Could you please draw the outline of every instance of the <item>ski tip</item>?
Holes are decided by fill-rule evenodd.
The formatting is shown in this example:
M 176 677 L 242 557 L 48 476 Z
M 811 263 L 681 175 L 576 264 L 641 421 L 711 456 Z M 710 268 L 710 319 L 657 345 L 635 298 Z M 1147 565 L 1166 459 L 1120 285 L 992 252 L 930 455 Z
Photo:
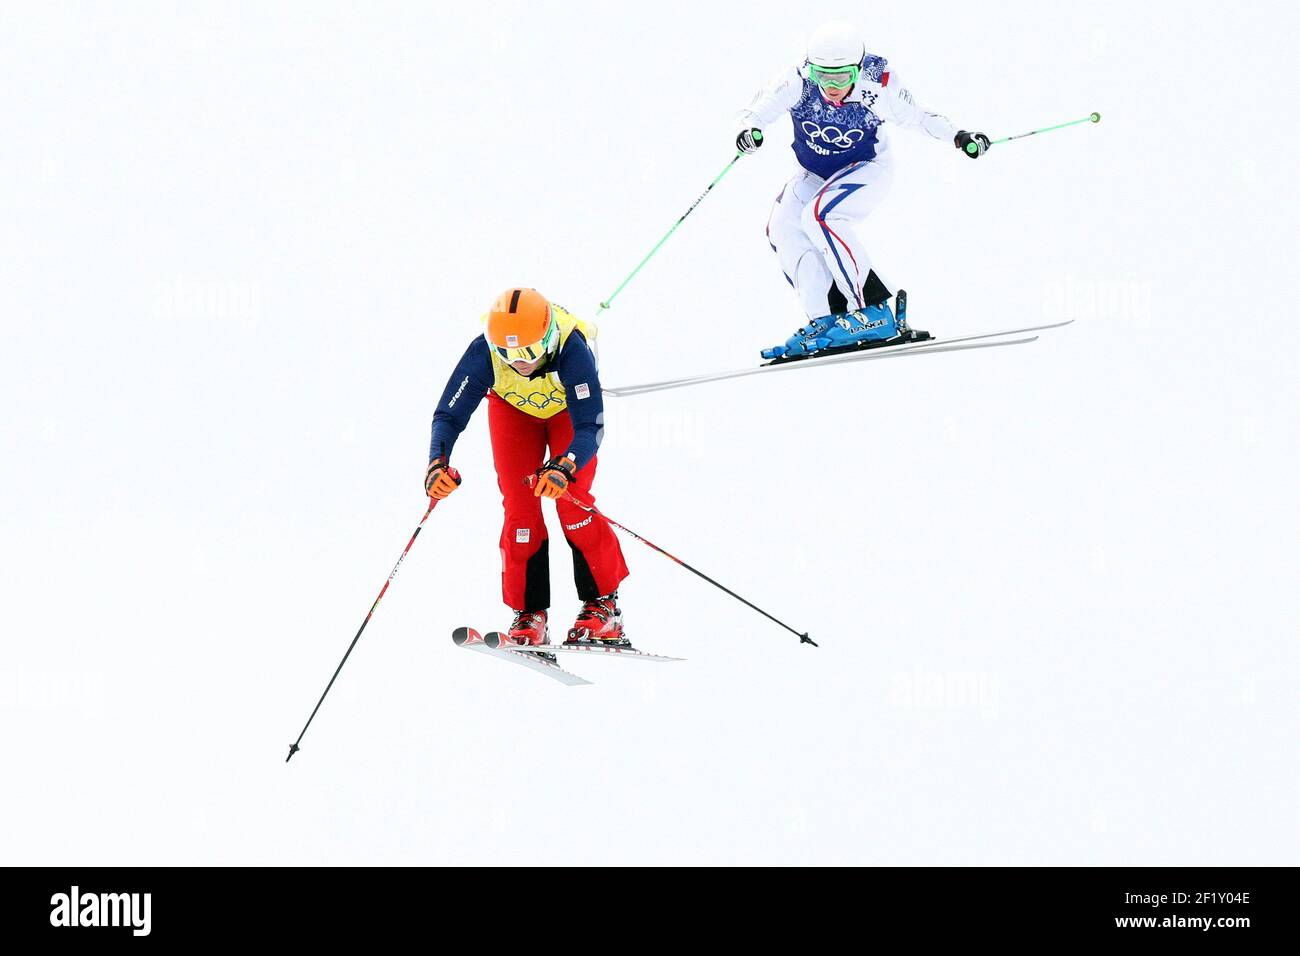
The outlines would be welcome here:
M 806 643 L 811 645 L 815 647 L 819 647 L 819 644 L 811 639 L 807 632 L 799 635 L 801 643 Z
M 524 649 L 524 647 L 532 648 L 526 645 L 522 646 L 517 644 L 507 634 L 497 631 L 491 631 L 481 635 L 481 641 L 488 647 L 492 649 Z
M 291 744 L 288 755 L 285 762 L 288 763 L 294 754 L 300 749 L 297 743 L 293 743 L 295 744 Z
M 458 627 L 452 633 L 452 640 L 458 646 L 463 646 L 468 643 L 472 643 L 480 639 L 478 632 L 471 628 L 465 627 Z

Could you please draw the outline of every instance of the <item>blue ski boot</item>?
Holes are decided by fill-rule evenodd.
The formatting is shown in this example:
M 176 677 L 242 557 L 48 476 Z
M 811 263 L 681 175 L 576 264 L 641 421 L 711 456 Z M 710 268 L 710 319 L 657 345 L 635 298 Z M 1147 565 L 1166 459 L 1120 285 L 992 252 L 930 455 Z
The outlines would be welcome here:
M 819 338 L 817 344 L 818 349 L 854 346 L 869 342 L 884 341 L 900 337 L 900 328 L 887 302 L 836 317 L 834 321 Z
M 817 344 L 819 338 L 824 336 L 828 328 L 839 318 L 841 314 L 829 314 L 811 320 L 787 340 L 785 344 L 764 349 L 760 352 L 763 359 L 772 359 L 808 355 L 820 348 Z

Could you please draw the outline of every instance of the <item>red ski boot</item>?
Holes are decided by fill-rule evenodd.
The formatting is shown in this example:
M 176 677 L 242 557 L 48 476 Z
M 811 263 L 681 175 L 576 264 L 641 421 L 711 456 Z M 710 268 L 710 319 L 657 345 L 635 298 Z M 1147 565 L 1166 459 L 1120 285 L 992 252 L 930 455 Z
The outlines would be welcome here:
M 631 647 L 630 643 L 624 634 L 622 612 L 617 606 L 617 591 L 609 595 L 585 602 L 565 642 L 567 644 L 595 644 Z
M 508 640 L 516 644 L 540 645 L 549 643 L 547 623 L 547 612 L 543 610 L 534 612 L 516 611 L 514 620 L 507 635 Z

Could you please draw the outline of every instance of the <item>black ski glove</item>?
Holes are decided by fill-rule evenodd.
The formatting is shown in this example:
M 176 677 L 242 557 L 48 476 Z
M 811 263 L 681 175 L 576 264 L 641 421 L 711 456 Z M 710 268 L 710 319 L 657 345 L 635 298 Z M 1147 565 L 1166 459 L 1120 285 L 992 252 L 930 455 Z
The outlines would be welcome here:
M 763 137 L 761 130 L 753 128 L 741 131 L 736 138 L 736 147 L 741 153 L 748 154 L 755 152 L 762 145 Z
M 976 159 L 990 148 L 990 139 L 983 133 L 972 133 L 962 130 L 957 133 L 954 140 L 955 146 L 971 159 Z

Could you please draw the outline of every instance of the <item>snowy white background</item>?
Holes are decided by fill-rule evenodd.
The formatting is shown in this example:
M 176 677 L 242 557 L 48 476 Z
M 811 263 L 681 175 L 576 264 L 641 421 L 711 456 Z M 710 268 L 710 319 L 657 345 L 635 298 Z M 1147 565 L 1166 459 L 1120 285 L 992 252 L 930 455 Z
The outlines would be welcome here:
M 1297 863 L 1297 456 L 1293 9 L 1282 4 L 917 2 L 861 8 L 860 26 L 924 104 L 996 137 L 1101 111 L 1104 121 L 997 148 L 977 163 L 920 134 L 897 132 L 898 181 L 869 228 L 881 272 L 911 292 L 913 324 L 948 336 L 1072 316 L 1078 323 L 1025 347 L 758 378 L 611 402 L 596 491 L 609 513 L 816 636 L 814 650 L 638 544 L 624 541 L 633 573 L 623 590 L 630 631 L 642 646 L 690 660 L 665 666 L 587 662 L 595 687 L 571 689 L 451 646 L 453 626 L 500 627 L 497 493 L 481 414 L 456 450 L 466 484 L 428 523 L 291 765 L 283 758 L 424 508 L 421 486 L 433 402 L 495 292 L 528 283 L 588 316 L 732 155 L 733 114 L 839 4 L 740 3 L 572 4 L 5 4 L 0 32 L 0 272 L 4 635 L 0 666 L 0 862 L 16 864 L 463 863 L 1293 864 Z M 735 168 L 602 320 L 602 369 L 608 385 L 747 364 L 800 320 L 761 229 L 793 162 L 783 132 Z M 553 554 L 559 619 L 576 609 L 565 548 Z

